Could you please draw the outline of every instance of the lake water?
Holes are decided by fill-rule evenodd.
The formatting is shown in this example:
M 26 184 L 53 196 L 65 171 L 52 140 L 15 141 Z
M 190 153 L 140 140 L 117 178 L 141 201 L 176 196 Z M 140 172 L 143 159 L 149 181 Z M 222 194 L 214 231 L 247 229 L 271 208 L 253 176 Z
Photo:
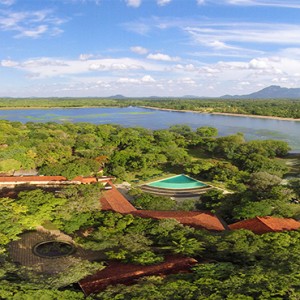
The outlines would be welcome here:
M 260 139 L 274 139 L 287 141 L 292 149 L 292 152 L 300 152 L 300 122 L 246 117 L 204 114 L 188 112 L 179 112 L 155 110 L 137 107 L 128 107 L 124 108 L 65 108 L 13 110 L 4 110 L 0 111 L 0 119 L 24 122 L 46 122 L 50 121 L 59 122 L 88 122 L 98 124 L 118 124 L 127 127 L 143 127 L 151 129 L 164 129 L 175 124 L 186 124 L 190 126 L 194 129 L 204 126 L 211 126 L 217 128 L 221 136 L 232 134 L 239 132 L 243 132 L 247 140 Z

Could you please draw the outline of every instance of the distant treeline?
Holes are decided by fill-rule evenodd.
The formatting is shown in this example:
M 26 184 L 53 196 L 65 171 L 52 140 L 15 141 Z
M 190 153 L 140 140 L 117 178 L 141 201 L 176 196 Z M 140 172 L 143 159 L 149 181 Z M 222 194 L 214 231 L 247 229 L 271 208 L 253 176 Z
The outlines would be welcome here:
M 236 99 L 232 100 L 224 99 L 196 99 L 156 98 L 158 99 L 140 98 L 110 99 L 100 98 L 24 98 L 20 99 L 10 98 L 0 98 L 0 108 L 15 108 L 54 107 L 115 107 L 138 106 L 147 106 L 159 108 L 182 110 L 191 110 L 201 112 L 211 113 L 215 112 L 220 113 L 246 114 L 289 118 L 300 118 L 300 99 L 298 100 L 280 99 L 262 100 L 240 100 Z

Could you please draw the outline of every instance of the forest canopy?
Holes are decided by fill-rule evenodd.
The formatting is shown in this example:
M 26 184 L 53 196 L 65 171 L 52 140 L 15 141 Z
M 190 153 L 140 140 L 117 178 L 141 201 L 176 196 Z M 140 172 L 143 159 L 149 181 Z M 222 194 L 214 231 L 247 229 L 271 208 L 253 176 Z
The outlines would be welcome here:
M 110 212 L 101 211 L 99 200 L 102 194 L 101 185 L 92 185 L 67 186 L 57 192 L 38 189 L 27 190 L 17 193 L 14 198 L 4 197 L 0 199 L 0 299 L 84 299 L 84 294 L 74 285 L 78 280 L 105 267 L 104 262 L 111 260 L 144 265 L 162 262 L 166 255 L 173 254 L 196 258 L 199 262 L 189 274 L 179 274 L 162 278 L 157 276 L 142 279 L 133 286 L 112 286 L 88 299 L 243 299 L 299 299 L 300 231 L 271 233 L 256 235 L 248 230 L 227 231 L 216 233 L 181 225 L 175 220 L 160 220 L 146 219 Z M 0 121 L 0 174 L 12 175 L 16 170 L 35 170 L 42 175 L 62 175 L 72 179 L 77 176 L 101 176 L 102 168 L 105 174 L 133 183 L 172 173 L 185 173 L 218 187 L 208 192 L 193 202 L 177 203 L 173 200 L 144 194 L 137 188 L 132 190 L 133 204 L 142 209 L 169 210 L 208 210 L 216 213 L 229 224 L 237 221 L 265 215 L 300 218 L 299 198 L 300 194 L 300 181 L 296 178 L 283 184 L 282 178 L 290 170 L 283 160 L 290 150 L 286 142 L 272 140 L 246 141 L 241 133 L 219 137 L 215 128 L 203 127 L 193 130 L 187 125 L 178 125 L 162 130 L 150 130 L 142 128 L 126 128 L 116 125 L 98 125 L 86 123 L 25 123 Z M 21 240 L 24 233 L 33 232 L 40 226 L 53 228 L 71 236 L 77 246 L 87 251 L 101 252 L 103 258 L 99 261 L 80 259 L 71 260 L 70 268 L 53 275 L 41 274 L 34 269 L 12 263 L 9 254 L 10 244 Z

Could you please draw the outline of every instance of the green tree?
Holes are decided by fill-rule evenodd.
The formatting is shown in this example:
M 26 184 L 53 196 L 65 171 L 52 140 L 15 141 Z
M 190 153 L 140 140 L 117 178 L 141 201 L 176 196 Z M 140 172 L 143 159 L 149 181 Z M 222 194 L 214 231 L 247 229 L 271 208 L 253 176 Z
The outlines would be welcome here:
M 194 175 L 198 176 L 206 173 L 206 174 L 210 172 L 208 171 L 214 167 L 214 165 L 210 160 L 202 159 L 198 159 L 200 160 L 190 162 L 190 163 L 186 165 L 184 170 L 188 173 Z
M 101 196 L 101 190 L 102 184 L 98 184 L 82 185 L 77 185 L 69 186 L 61 190 L 59 197 L 64 204 L 63 207 L 57 207 L 55 210 L 55 218 L 54 222 L 60 227 L 70 232 L 72 232 L 87 222 L 92 222 L 95 213 L 95 216 L 99 217 L 98 212 L 101 208 L 100 200 Z
M 66 199 L 61 197 L 56 197 L 51 193 L 44 192 L 40 189 L 36 189 L 36 190 L 20 192 L 18 196 L 17 203 L 27 208 L 26 215 L 21 221 L 23 226 L 28 229 L 34 229 L 36 226 L 41 225 L 46 221 L 50 221 L 55 219 L 55 213 L 58 208 L 63 206 L 66 202 Z
M 72 299 L 77 300 L 90 299 L 92 298 L 85 298 L 83 292 L 78 292 L 67 290 L 62 291 L 51 289 L 47 289 L 40 287 L 36 285 L 32 285 L 24 283 L 20 283 L 18 284 L 14 283 L 8 282 L 0 282 L 0 295 L 1 299 L 10 300 L 30 300 L 34 299 L 49 300 L 68 300 Z
M 89 262 L 91 261 L 75 258 L 77 259 L 73 258 L 70 266 L 67 270 L 60 273 L 55 276 L 51 276 L 47 278 L 46 285 L 49 288 L 53 288 L 57 289 L 63 287 L 65 287 L 73 283 L 77 283 L 80 280 L 88 276 L 89 275 L 93 274 L 100 270 L 105 268 L 102 263 L 94 262 Z
M 204 127 L 200 127 L 196 129 L 196 134 L 201 137 L 216 137 L 218 134 L 218 130 L 216 128 L 207 126 L 202 126 Z
M 243 201 L 233 209 L 233 217 L 236 219 L 247 219 L 254 218 L 258 216 L 262 217 L 272 215 L 273 209 L 272 204 L 270 201 L 266 200 L 258 201 L 259 202 L 245 200 L 247 201 L 243 202 Z
M 18 160 L 11 158 L 12 159 L 7 159 L 0 161 L 0 172 L 6 173 L 12 171 L 18 170 L 21 169 L 21 165 L 23 165 Z
M 210 190 L 206 193 L 200 196 L 200 201 L 201 202 L 197 203 L 197 208 L 207 210 L 209 210 L 213 212 L 216 212 L 222 204 L 224 199 L 224 195 L 222 191 L 217 189 L 213 189 L 211 190 Z
M 162 247 L 162 249 L 169 250 L 176 254 L 181 254 L 189 256 L 200 256 L 202 251 L 204 250 L 203 245 L 203 243 L 195 238 L 192 238 L 182 237 L 178 240 L 173 240 L 171 244 L 167 246 Z
M 300 178 L 297 178 L 289 180 L 288 185 L 288 187 L 292 189 L 295 192 L 296 196 L 296 197 L 300 198 Z
M 18 238 L 18 236 L 26 227 L 23 226 L 23 219 L 27 211 L 27 207 L 20 203 L 18 203 L 12 199 L 8 198 L 1 198 L 0 203 L 0 216 L 1 214 L 0 223 L 0 246 L 8 244 L 9 242 Z M 2 248 L 2 252 L 4 251 Z
M 147 193 L 139 193 L 134 196 L 134 198 L 135 198 L 133 202 L 134 206 L 141 209 L 152 210 L 174 210 L 176 207 L 176 201 L 171 199 L 172 198 L 162 196 L 158 196 Z
M 215 149 L 215 153 L 222 156 L 230 159 L 234 158 L 235 154 L 237 150 L 241 145 L 245 143 L 245 141 L 244 137 L 242 133 L 236 133 L 238 134 L 222 137 L 220 137 L 216 139 L 217 145 Z
M 272 187 L 276 186 L 280 184 L 282 180 L 281 178 L 275 175 L 270 174 L 266 172 L 256 172 L 258 173 L 254 173 L 250 176 L 249 185 L 251 189 L 251 190 L 264 194 L 269 193 L 272 188 Z
M 252 154 L 247 157 L 247 158 L 243 163 L 243 169 L 251 173 L 262 172 L 268 172 L 268 173 L 280 176 L 287 172 L 288 169 L 282 162 L 271 159 L 268 158 L 260 154 Z

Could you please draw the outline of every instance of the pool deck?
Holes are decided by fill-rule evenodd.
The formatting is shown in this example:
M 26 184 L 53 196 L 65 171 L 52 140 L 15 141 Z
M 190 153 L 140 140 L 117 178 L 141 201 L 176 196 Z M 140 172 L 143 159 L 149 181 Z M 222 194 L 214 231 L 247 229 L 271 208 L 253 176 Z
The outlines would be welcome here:
M 181 198 L 188 198 L 195 197 L 201 194 L 205 193 L 209 190 L 213 188 L 212 186 L 197 180 L 187 175 L 181 174 L 177 175 L 158 180 L 143 184 L 139 187 L 143 190 L 142 191 L 156 195 L 163 196 Z M 164 186 L 157 185 L 154 183 L 165 182 L 174 179 L 174 183 L 168 183 Z M 181 179 L 179 178 L 184 178 L 186 182 L 176 182 L 176 178 Z M 188 184 L 192 182 L 194 184 Z
M 210 186 L 205 188 L 192 189 L 194 190 L 189 189 L 183 190 L 185 189 L 170 189 L 160 188 L 150 187 L 146 185 L 139 186 L 143 192 L 149 193 L 154 195 L 170 197 L 181 198 L 193 198 L 199 195 L 203 194 L 212 189 L 214 188 Z

